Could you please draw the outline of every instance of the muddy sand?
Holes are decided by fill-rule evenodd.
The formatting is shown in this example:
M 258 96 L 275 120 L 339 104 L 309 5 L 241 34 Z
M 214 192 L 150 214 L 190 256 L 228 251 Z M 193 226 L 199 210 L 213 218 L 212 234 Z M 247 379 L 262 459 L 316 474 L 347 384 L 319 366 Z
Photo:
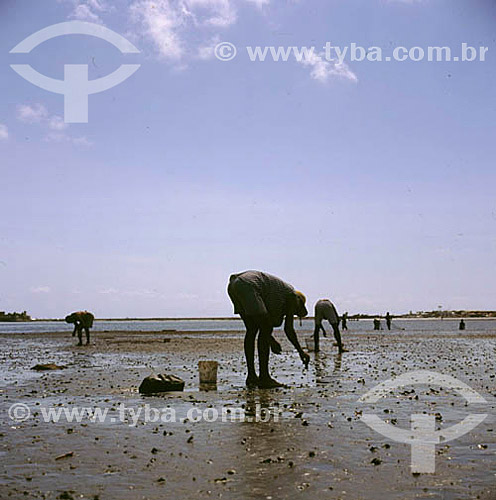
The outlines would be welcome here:
M 272 375 L 291 388 L 272 390 L 247 390 L 244 386 L 245 371 L 241 332 L 195 333 L 94 333 L 91 346 L 77 347 L 69 334 L 2 334 L 2 371 L 0 429 L 1 460 L 0 499 L 197 499 L 208 498 L 245 499 L 446 499 L 496 499 L 496 335 L 487 333 L 462 337 L 457 333 L 442 335 L 397 333 L 344 334 L 349 351 L 338 357 L 330 340 L 322 339 L 323 351 L 313 357 L 308 371 L 280 333 L 276 334 L 284 349 L 282 356 L 271 356 Z M 399 428 L 409 429 L 411 413 L 436 414 L 436 427 L 445 429 L 472 414 L 489 414 L 478 427 L 455 440 L 435 446 L 435 474 L 413 474 L 410 468 L 410 445 L 393 441 L 377 433 L 360 419 L 362 412 L 368 412 Z M 374 404 L 357 402 L 360 397 L 379 383 L 411 370 L 430 370 L 458 378 L 487 399 L 487 404 L 469 404 L 454 390 L 426 384 L 395 389 Z M 141 380 L 152 372 L 175 374 L 186 381 L 185 392 L 142 397 L 137 390 Z M 49 409 L 97 408 L 109 411 L 103 422 L 86 417 L 79 421 L 45 422 L 43 412 Z M 197 364 L 202 358 L 220 362 L 217 390 L 199 390 Z M 18 403 L 26 404 L 31 416 L 22 422 L 9 418 L 9 407 Z M 29 368 L 38 363 L 53 363 L 66 366 L 63 370 L 36 372 Z M 196 423 L 186 418 L 192 408 L 204 418 Z M 129 409 L 140 413 L 135 425 Z M 148 407 L 150 418 L 145 422 L 144 410 Z M 225 416 L 212 421 L 216 413 Z

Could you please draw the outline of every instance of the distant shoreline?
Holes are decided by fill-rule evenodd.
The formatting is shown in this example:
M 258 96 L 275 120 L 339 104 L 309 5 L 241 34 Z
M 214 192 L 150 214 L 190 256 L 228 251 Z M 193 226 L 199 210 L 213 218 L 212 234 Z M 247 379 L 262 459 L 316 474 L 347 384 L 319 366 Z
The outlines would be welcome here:
M 241 320 L 241 317 L 174 317 L 170 318 L 166 317 L 148 318 L 137 317 L 133 318 L 95 318 L 95 321 L 117 322 L 134 321 L 228 321 Z M 433 317 L 397 316 L 393 316 L 393 320 L 436 320 L 449 321 L 463 319 L 467 321 L 474 320 L 496 320 L 496 312 L 493 316 L 459 316 L 455 317 L 451 316 L 442 318 L 438 317 Z M 65 322 L 65 318 L 41 318 L 24 321 L 17 321 L 13 322 L 7 321 L 4 323 L 23 323 L 46 322 Z M 349 316 L 348 321 L 352 322 L 357 321 L 369 321 L 375 318 L 384 319 L 384 317 L 378 315 L 372 316 L 362 316 L 357 319 Z M 306 316 L 303 320 L 314 320 L 314 316 Z M 5 322 L 0 321 L 0 324 Z

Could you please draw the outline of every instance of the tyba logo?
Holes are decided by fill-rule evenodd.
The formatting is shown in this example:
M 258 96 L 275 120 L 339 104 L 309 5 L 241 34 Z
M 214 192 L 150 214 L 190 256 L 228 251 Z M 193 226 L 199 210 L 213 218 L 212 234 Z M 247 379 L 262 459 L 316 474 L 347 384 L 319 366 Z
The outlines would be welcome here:
M 460 422 L 446 429 L 435 431 L 435 416 L 426 414 L 411 414 L 411 430 L 399 429 L 385 422 L 375 414 L 364 413 L 361 418 L 366 424 L 377 432 L 395 441 L 411 445 L 411 469 L 413 473 L 435 473 L 435 445 L 441 442 L 447 442 L 458 438 L 469 432 L 483 422 L 488 414 L 470 414 Z M 375 403 L 382 397 L 386 396 L 391 390 L 408 385 L 423 384 L 431 384 L 452 389 L 462 396 L 469 403 L 488 403 L 483 397 L 467 385 L 453 377 L 425 370 L 420 370 L 407 373 L 386 381 L 376 386 L 357 401 L 361 403 Z
M 64 79 L 60 80 L 49 77 L 36 71 L 28 64 L 11 64 L 12 69 L 25 79 L 34 85 L 48 91 L 64 95 L 64 122 L 69 123 L 88 123 L 88 99 L 89 95 L 105 91 L 123 82 L 139 69 L 140 64 L 124 64 L 107 76 L 93 80 L 88 80 L 88 65 L 80 64 L 64 64 Z M 93 36 L 104 40 L 112 44 L 124 54 L 137 53 L 141 52 L 133 44 L 117 33 L 103 26 L 92 23 L 79 21 L 70 21 L 49 26 L 29 36 L 13 48 L 10 53 L 20 53 L 27 54 L 43 42 L 59 36 L 75 34 Z

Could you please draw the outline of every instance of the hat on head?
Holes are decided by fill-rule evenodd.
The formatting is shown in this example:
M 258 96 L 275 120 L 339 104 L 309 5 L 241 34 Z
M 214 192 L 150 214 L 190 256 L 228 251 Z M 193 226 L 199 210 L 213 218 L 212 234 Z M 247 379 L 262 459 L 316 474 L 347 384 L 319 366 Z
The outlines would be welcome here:
M 304 305 L 306 302 L 306 298 L 305 296 L 302 292 L 295 290 L 295 293 L 302 301 Z

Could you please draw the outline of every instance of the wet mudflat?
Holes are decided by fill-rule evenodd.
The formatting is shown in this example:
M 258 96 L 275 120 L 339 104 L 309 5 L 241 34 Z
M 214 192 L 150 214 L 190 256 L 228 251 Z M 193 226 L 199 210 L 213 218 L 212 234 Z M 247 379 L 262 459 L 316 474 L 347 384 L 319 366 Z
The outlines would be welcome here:
M 461 337 L 456 331 L 434 336 L 426 332 L 406 332 L 345 334 L 349 351 L 338 357 L 329 338 L 322 341 L 323 352 L 314 355 L 308 371 L 279 332 L 285 353 L 271 357 L 273 376 L 291 387 L 277 390 L 247 390 L 244 386 L 245 372 L 241 333 L 205 334 L 132 333 L 128 332 L 95 333 L 91 346 L 76 347 L 68 334 L 40 333 L 2 335 L 1 365 L 2 373 L 0 427 L 0 498 L 92 499 L 233 498 L 254 499 L 275 498 L 384 499 L 495 499 L 496 491 L 496 330 Z M 446 428 L 463 420 L 469 414 L 489 414 L 481 425 L 455 440 L 436 445 L 436 473 L 415 475 L 410 471 L 410 445 L 392 441 L 367 426 L 360 418 L 363 412 L 374 413 L 391 425 L 409 430 L 411 413 L 436 415 L 436 428 Z M 411 370 L 430 370 L 455 377 L 482 394 L 488 404 L 469 404 L 456 391 L 434 385 L 421 385 L 397 388 L 373 404 L 359 403 L 358 399 L 377 384 Z M 136 390 L 143 378 L 153 372 L 176 374 L 187 382 L 185 392 L 149 397 L 140 396 Z M 199 390 L 197 364 L 200 359 L 219 360 L 220 366 L 217 390 Z M 44 413 L 48 410 L 88 408 L 108 412 L 103 420 L 86 417 L 71 422 L 62 414 L 58 422 L 45 422 Z M 32 416 L 24 421 L 11 420 L 7 411 L 14 403 L 26 404 Z M 29 368 L 37 363 L 56 363 L 66 369 L 36 373 Z

